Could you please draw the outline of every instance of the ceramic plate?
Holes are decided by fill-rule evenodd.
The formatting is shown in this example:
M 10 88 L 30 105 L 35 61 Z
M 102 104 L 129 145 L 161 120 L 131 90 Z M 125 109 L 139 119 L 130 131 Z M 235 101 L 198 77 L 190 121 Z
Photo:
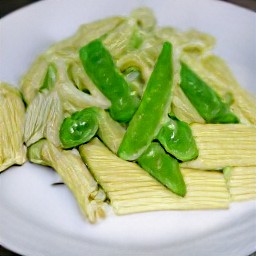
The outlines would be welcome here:
M 54 172 L 50 169 L 27 163 L 21 167 L 13 167 L 0 175 L 0 244 L 23 255 L 45 256 L 116 255 L 221 255 L 245 256 L 256 250 L 256 219 L 256 201 L 233 203 L 229 210 L 185 211 L 166 211 L 135 214 L 124 216 L 110 216 L 105 220 L 95 225 L 89 224 L 82 216 L 70 192 L 64 185 L 56 186 L 50 185 L 57 180 Z M 226 59 L 238 80 L 245 88 L 255 92 L 256 42 L 255 19 L 255 13 L 223 2 L 206 0 L 129 0 L 125 1 L 109 0 L 48 0 L 39 2 L 9 15 L 1 20 L 1 39 L 0 80 L 17 85 L 21 76 L 27 69 L 35 57 L 46 49 L 51 44 L 73 34 L 80 24 L 103 18 L 112 15 L 128 15 L 133 8 L 140 6 L 147 6 L 153 9 L 160 25 L 168 25 L 182 29 L 195 28 L 201 31 L 211 34 L 217 38 L 216 53 Z

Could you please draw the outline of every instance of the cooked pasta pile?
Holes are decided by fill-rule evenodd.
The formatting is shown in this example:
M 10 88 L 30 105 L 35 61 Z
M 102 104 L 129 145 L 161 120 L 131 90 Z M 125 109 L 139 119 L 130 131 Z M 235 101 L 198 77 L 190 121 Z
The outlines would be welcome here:
M 26 150 L 28 160 L 33 163 L 50 166 L 59 174 L 63 181 L 72 192 L 84 215 L 93 223 L 106 215 L 110 206 L 116 214 L 125 214 L 139 212 L 161 210 L 183 210 L 228 208 L 232 201 L 256 199 L 256 99 L 240 86 L 224 61 L 213 53 L 215 39 L 210 35 L 194 30 L 183 31 L 170 27 L 159 27 L 151 10 L 146 8 L 140 8 L 133 11 L 129 17 L 112 17 L 81 26 L 73 36 L 53 45 L 35 60 L 20 82 L 20 92 L 5 83 L 0 83 L 0 125 L 1 129 L 0 140 L 0 172 L 15 164 L 23 164 L 26 160 Z M 141 133 L 149 143 L 142 153 L 133 159 L 124 154 L 125 146 L 137 143 L 138 137 L 129 144 L 130 136 L 136 136 L 136 119 L 144 119 L 144 112 L 138 117 L 146 98 L 152 103 L 154 96 L 149 88 L 162 83 L 161 59 L 164 54 L 164 49 L 171 52 L 170 69 L 171 79 L 167 73 L 171 88 L 159 123 L 155 127 L 150 140 L 147 134 L 151 121 L 151 117 L 159 112 L 161 100 L 155 103 L 152 113 L 146 113 L 149 117 Z M 114 104 L 121 104 L 127 98 L 113 98 L 121 93 L 115 82 L 108 89 L 96 82 L 106 76 L 106 85 L 111 78 L 110 73 L 123 87 L 131 101 L 127 106 L 135 108 L 130 117 L 120 115 L 115 119 Z M 181 134 L 180 142 L 184 139 L 183 131 L 190 141 L 183 141 L 183 146 L 192 156 L 186 158 L 186 153 L 178 154 L 174 144 L 170 146 L 171 135 L 165 142 L 164 138 L 166 130 L 178 136 L 177 129 Z M 165 175 L 161 173 L 167 158 L 172 164 L 168 171 L 173 172 L 172 168 L 177 168 L 177 174 L 169 174 L 179 183 L 169 185 Z M 192 86 L 197 86 L 202 85 L 198 95 L 192 95 L 188 93 Z M 163 159 L 158 166 L 150 167 L 152 151 L 156 160 Z M 78 135 L 89 136 L 87 140 L 75 144 Z M 210 101 L 201 104 L 200 94 L 209 97 Z M 77 123 L 81 116 L 86 116 L 89 121 Z M 71 122 L 73 126 L 66 131 L 65 127 Z M 94 130 L 90 122 L 96 125 Z M 107 57 L 99 56 L 100 52 Z M 222 110 L 214 110 L 214 106 Z M 69 144 L 71 137 L 73 145 Z M 185 83 L 192 76 L 192 80 Z M 84 135 L 85 129 L 88 134 Z M 183 190 L 178 189 L 183 186 Z

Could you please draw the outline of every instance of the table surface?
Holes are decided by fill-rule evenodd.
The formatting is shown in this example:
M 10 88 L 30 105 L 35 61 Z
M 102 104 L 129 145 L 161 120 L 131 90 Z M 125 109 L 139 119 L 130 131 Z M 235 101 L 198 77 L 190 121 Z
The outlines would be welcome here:
M 40 0 L 0 0 L 1 7 L 0 10 L 0 18 L 1 18 L 13 11 L 17 9 L 32 3 L 39 1 Z M 256 0 L 223 0 L 221 1 L 227 2 L 246 8 L 251 10 L 256 11 Z M 21 256 L 5 248 L 0 245 L 0 256 Z M 256 252 L 250 255 L 251 256 L 256 256 Z

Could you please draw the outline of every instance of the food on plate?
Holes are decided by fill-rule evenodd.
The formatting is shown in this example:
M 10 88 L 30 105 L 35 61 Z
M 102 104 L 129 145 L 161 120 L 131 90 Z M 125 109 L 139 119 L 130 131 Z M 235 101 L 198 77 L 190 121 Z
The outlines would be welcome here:
M 0 171 L 14 164 L 23 164 L 26 159 L 26 147 L 28 160 L 33 163 L 52 167 L 73 194 L 79 205 L 82 212 L 92 224 L 107 215 L 110 208 L 117 214 L 162 210 L 180 210 L 228 208 L 232 201 L 255 199 L 256 159 L 256 100 L 238 84 L 225 62 L 213 53 L 215 39 L 210 35 L 194 30 L 183 31 L 170 27 L 159 27 L 151 10 L 147 8 L 134 9 L 129 17 L 112 17 L 82 25 L 74 35 L 49 47 L 45 52 L 38 56 L 20 82 L 20 91 L 2 83 L 0 87 L 0 99 L 4 98 L 4 107 L 0 106 L 0 125 L 5 126 L 1 129 L 0 160 Z M 15 141 L 10 139 L 15 132 Z

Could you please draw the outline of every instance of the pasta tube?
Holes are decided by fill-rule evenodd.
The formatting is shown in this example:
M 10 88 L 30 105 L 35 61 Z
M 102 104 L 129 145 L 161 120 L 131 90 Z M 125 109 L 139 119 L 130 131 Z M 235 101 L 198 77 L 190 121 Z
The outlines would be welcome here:
M 47 73 L 48 63 L 44 56 L 42 55 L 37 58 L 33 63 L 27 72 L 22 78 L 20 82 L 20 86 L 22 94 L 24 99 L 27 104 L 30 104 L 32 101 L 36 96 L 39 90 L 43 83 L 46 73 Z
M 26 122 L 25 126 L 24 139 L 27 146 L 32 144 L 43 138 L 48 138 L 51 142 L 57 146 L 60 145 L 59 136 L 59 128 L 61 124 L 63 117 L 62 108 L 60 100 L 58 94 L 55 92 L 49 93 L 39 93 L 30 104 L 27 109 L 26 116 Z
M 245 200 L 256 199 L 256 166 L 252 166 L 250 167 L 228 167 L 224 169 L 224 174 L 227 184 L 231 197 L 231 201 L 240 201 Z
M 198 124 L 191 125 L 193 135 L 194 135 L 199 152 L 198 158 L 192 161 L 182 163 L 181 165 L 184 167 L 207 170 L 222 169 L 228 166 L 235 166 L 239 167 L 248 166 L 256 166 L 256 126 L 248 126 L 241 124 L 208 124 L 204 125 Z
M 173 92 L 172 106 L 171 107 L 172 111 L 174 114 L 178 119 L 188 123 L 205 123 L 205 121 L 200 115 L 195 108 L 188 99 L 182 90 L 179 86 L 176 86 Z
M 30 161 L 36 163 L 45 165 L 50 166 L 59 174 L 63 181 L 71 191 L 76 199 L 79 205 L 82 212 L 88 219 L 92 223 L 96 222 L 97 219 L 105 216 L 107 207 L 107 203 L 104 203 L 105 199 L 105 193 L 99 189 L 97 183 L 92 176 L 82 161 L 79 155 L 74 153 L 73 151 L 69 151 L 61 150 L 56 147 L 50 142 L 46 140 L 42 140 L 30 146 L 28 154 Z
M 124 136 L 126 130 L 125 129 L 121 124 L 115 121 L 110 117 L 109 113 L 103 110 L 99 109 L 98 118 L 99 129 L 97 134 L 104 143 L 112 152 L 117 153 L 119 147 L 121 143 Z
M 21 98 L 19 91 L 15 88 L 5 83 L 1 82 L 0 85 L 0 141 L 0 172 L 6 169 L 12 165 L 17 164 L 22 165 L 26 160 L 26 148 L 23 144 L 23 136 L 25 116 L 25 108 Z
M 229 195 L 226 186 L 223 174 L 217 171 L 209 172 L 187 169 L 181 169 L 187 184 L 187 193 L 184 198 L 180 197 L 169 190 L 158 182 L 136 164 L 121 159 L 111 152 L 96 138 L 86 144 L 80 146 L 79 150 L 83 160 L 88 164 L 90 170 L 101 185 L 107 194 L 113 207 L 114 212 L 119 215 L 140 212 L 156 210 L 177 210 L 200 209 L 223 208 L 227 208 L 229 204 Z

